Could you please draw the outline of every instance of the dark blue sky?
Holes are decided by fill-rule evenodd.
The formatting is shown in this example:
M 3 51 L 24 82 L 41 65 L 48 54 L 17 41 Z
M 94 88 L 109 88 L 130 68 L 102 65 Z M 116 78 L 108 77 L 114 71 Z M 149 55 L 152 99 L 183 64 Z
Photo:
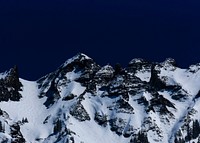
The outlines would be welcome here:
M 200 0 L 25 0 L 0 0 L 0 71 L 4 71 L 17 64 L 20 72 L 20 76 L 26 79 L 34 80 L 54 70 L 67 59 L 73 56 L 78 52 L 82 52 L 93 58 L 96 62 L 102 65 L 109 63 L 112 64 L 119 62 L 125 67 L 132 58 L 139 57 L 152 61 L 162 61 L 168 57 L 174 58 L 181 67 L 186 67 L 191 64 L 200 62 Z

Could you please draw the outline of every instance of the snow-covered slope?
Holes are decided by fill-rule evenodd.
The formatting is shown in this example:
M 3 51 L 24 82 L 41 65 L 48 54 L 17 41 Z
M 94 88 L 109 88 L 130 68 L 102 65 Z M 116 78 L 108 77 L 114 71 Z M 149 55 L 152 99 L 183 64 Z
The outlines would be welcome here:
M 168 59 L 161 63 L 155 63 L 146 61 L 142 59 L 134 59 L 129 63 L 127 68 L 123 68 L 118 64 L 114 67 L 107 65 L 101 67 L 97 64 L 89 57 L 83 54 L 78 54 L 67 61 L 59 67 L 56 71 L 49 74 L 36 81 L 29 81 L 19 78 L 17 68 L 15 67 L 4 73 L 0 74 L 0 142 L 25 143 L 98 143 L 169 143 L 185 143 L 189 142 L 200 143 L 200 91 L 200 64 L 190 66 L 189 69 L 179 69 L 173 59 Z

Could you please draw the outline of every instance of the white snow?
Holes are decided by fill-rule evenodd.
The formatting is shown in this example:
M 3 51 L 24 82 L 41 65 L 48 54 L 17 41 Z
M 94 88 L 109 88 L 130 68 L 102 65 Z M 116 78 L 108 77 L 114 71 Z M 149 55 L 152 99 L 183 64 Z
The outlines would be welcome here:
M 79 58 L 80 54 L 82 57 L 80 60 L 88 59 L 92 59 L 86 55 L 82 53 L 81 53 L 79 54 L 78 54 L 71 58 L 66 61 L 63 65 L 63 67 L 69 64 L 75 60 Z
M 79 95 L 83 93 L 85 91 L 86 87 L 81 86 L 80 83 L 74 81 L 70 83 L 66 86 L 68 87 L 65 87 L 61 88 L 61 92 L 60 93 L 62 97 L 66 96 L 70 94 Z
M 68 121 L 70 122 L 69 127 L 71 129 L 75 132 L 76 132 L 77 136 L 75 136 L 75 142 L 81 142 L 81 141 L 85 143 L 117 143 L 128 142 L 128 139 L 123 138 L 119 136 L 111 131 L 110 131 L 109 127 L 105 128 L 99 126 L 95 121 L 91 121 L 81 122 L 78 121 L 72 117 L 72 120 Z
M 108 65 L 107 65 L 103 67 L 95 74 L 99 75 L 104 74 L 113 74 L 114 70 L 112 66 Z
M 130 64 L 137 63 L 141 63 L 145 60 L 140 58 L 139 58 L 135 58 L 133 59 L 128 63 Z
M 190 94 L 192 95 L 196 95 L 200 89 L 200 70 L 195 73 L 192 73 L 185 69 L 176 68 L 174 71 L 169 70 L 165 69 L 161 69 L 161 73 L 160 74 L 161 76 L 165 76 L 168 77 L 167 82 L 170 85 L 174 85 L 175 83 L 179 85 Z
M 20 79 L 20 80 L 23 85 L 23 92 L 21 92 L 23 99 L 22 97 L 20 102 L 15 102 L 11 101 L 7 102 L 3 102 L 0 104 L 0 108 L 8 113 L 10 118 L 13 122 L 16 122 L 23 119 L 23 118 L 27 118 L 28 122 L 29 123 L 25 123 L 21 128 L 21 131 L 24 136 L 27 140 L 27 141 L 34 142 L 36 137 L 42 138 L 47 136 L 50 133 L 48 128 L 43 125 L 42 123 L 45 119 L 48 113 L 44 105 L 43 106 L 44 99 L 39 99 L 38 97 L 39 93 L 36 82 L 27 81 L 22 79 Z
M 142 71 L 138 72 L 134 75 L 137 76 L 139 78 L 143 81 L 149 82 L 151 77 L 151 73 L 148 71 Z

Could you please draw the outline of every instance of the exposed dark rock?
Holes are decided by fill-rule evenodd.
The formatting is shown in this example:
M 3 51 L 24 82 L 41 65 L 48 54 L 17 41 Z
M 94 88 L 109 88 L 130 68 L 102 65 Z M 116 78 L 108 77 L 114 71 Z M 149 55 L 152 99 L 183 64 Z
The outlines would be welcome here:
M 159 72 L 156 68 L 155 69 L 156 65 L 152 65 L 151 70 L 151 72 L 150 85 L 157 90 L 160 90 L 166 88 L 166 83 L 165 83 L 160 79 L 158 75 L 160 71 Z
M 123 131 L 126 125 L 126 124 L 122 118 L 116 118 L 109 120 L 110 128 L 111 126 L 111 131 L 115 132 L 116 134 L 120 136 L 121 135 L 123 134 Z
M 195 97 L 195 99 L 199 98 L 200 96 L 200 90 Z
M 62 128 L 62 121 L 58 119 L 55 124 L 54 126 L 53 133 L 56 134 L 60 132 Z
M 117 63 L 116 65 L 115 63 L 114 71 L 114 75 L 123 74 L 122 72 L 124 72 L 123 68 L 122 68 L 121 64 Z
M 134 114 L 134 109 L 128 102 L 123 99 L 118 99 L 120 100 L 116 101 L 117 102 L 113 104 L 115 105 L 108 107 L 110 110 L 116 110 L 117 113 L 121 113 Z
M 168 58 L 162 63 L 167 66 L 171 66 L 176 67 L 177 65 L 176 61 L 172 58 Z
M 64 99 L 61 100 L 66 101 L 71 100 L 75 98 L 76 96 L 73 94 L 69 94 L 71 95 L 68 95 L 62 98 Z
M 12 143 L 25 143 L 26 142 L 24 138 L 23 137 L 22 133 L 21 133 L 19 124 L 17 122 L 15 125 L 14 123 L 11 127 L 11 135 L 13 139 L 12 138 Z
M 135 135 L 131 138 L 130 143 L 149 143 L 147 135 L 148 134 L 144 131 L 139 131 L 139 133 Z
M 143 95 L 141 98 L 137 99 L 138 103 L 138 104 L 142 104 L 147 107 L 149 104 L 149 103 Z
M 95 115 L 94 120 L 100 125 L 104 127 L 108 126 L 107 125 L 108 119 L 107 120 L 107 115 L 103 114 L 101 114 L 98 112 L 96 112 Z
M 22 85 L 20 81 L 19 82 L 19 78 L 17 66 L 13 67 L 15 68 L 10 69 L 10 70 L 7 74 L 5 78 L 0 79 L 0 93 L 1 91 L 0 97 L 0 101 L 9 101 L 7 100 L 15 101 L 19 101 L 22 96 L 20 96 L 22 95 L 18 92 L 22 90 Z
M 175 110 L 176 108 L 175 107 L 170 101 L 163 97 L 163 95 L 159 95 L 158 97 L 152 99 L 151 101 L 151 105 L 154 106 L 163 105 L 174 108 Z
M 52 83 L 50 88 L 49 89 L 46 93 L 47 100 L 45 100 L 47 101 L 43 104 L 48 108 L 54 104 L 60 97 L 59 93 L 56 87 L 54 86 L 56 85 Z
M 135 74 L 136 72 L 141 70 L 144 69 L 148 70 L 151 69 L 151 63 L 145 60 L 140 58 L 136 58 L 136 59 L 131 60 L 128 65 L 127 70 L 127 71 L 132 73 Z
M 71 106 L 70 113 L 74 118 L 75 118 L 80 121 L 83 121 L 90 120 L 90 117 L 86 110 L 84 109 L 83 105 L 79 102 L 76 104 L 72 107 Z

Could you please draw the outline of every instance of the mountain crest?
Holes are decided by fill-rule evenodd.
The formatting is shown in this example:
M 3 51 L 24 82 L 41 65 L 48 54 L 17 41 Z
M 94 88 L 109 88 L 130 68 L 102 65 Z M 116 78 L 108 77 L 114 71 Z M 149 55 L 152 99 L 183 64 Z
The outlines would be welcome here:
M 146 63 L 147 61 L 141 58 L 136 58 L 132 59 L 129 63 L 129 65 L 141 63 L 139 64 L 143 63 Z
M 79 62 L 87 60 L 93 60 L 91 58 L 86 55 L 82 53 L 78 53 L 78 54 L 67 60 L 63 65 L 64 66 L 65 66 L 76 61 L 76 62 L 80 61 Z
M 189 69 L 182 69 L 176 66 L 175 60 L 170 58 L 161 63 L 151 62 L 138 58 L 133 60 L 129 63 L 128 67 L 122 68 L 120 64 L 116 64 L 114 68 L 109 65 L 101 66 L 95 63 L 95 61 L 84 54 L 80 53 L 68 60 L 55 71 L 34 82 L 27 81 L 19 78 L 17 67 L 12 68 L 7 72 L 0 74 L 0 142 L 17 143 L 64 143 L 62 142 L 71 143 L 134 143 L 188 143 L 190 142 L 199 143 L 200 139 L 200 72 L 198 65 L 191 66 Z
M 172 66 L 176 67 L 177 65 L 176 61 L 172 58 L 168 58 L 163 62 L 161 63 L 162 65 L 167 66 Z

